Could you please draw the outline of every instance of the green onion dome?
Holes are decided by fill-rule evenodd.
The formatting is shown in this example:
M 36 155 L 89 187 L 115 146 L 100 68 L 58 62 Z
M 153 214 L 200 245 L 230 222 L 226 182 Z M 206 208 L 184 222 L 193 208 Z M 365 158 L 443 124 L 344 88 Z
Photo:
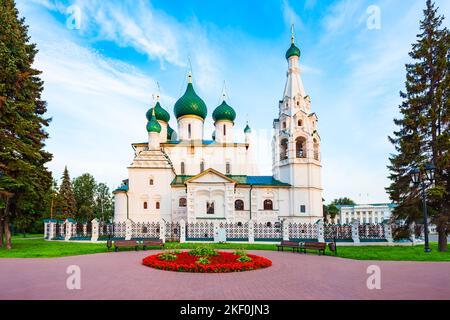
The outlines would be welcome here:
M 155 113 L 156 119 L 164 122 L 168 123 L 170 119 L 170 115 L 160 104 L 158 100 L 154 108 L 155 109 Z M 153 108 L 150 108 L 146 114 L 147 120 L 150 121 L 151 121 L 152 116 Z
M 236 114 L 235 110 L 224 101 L 223 100 L 222 104 L 215 109 L 212 116 L 215 122 L 219 121 L 220 120 L 228 120 L 233 122 L 236 118 Z
M 172 136 L 174 132 L 174 129 L 171 128 L 170 125 L 167 127 L 167 138 L 168 140 L 172 140 Z
M 248 122 L 244 130 L 244 133 L 251 133 L 251 129 L 248 124 Z
M 160 133 L 161 131 L 161 126 L 158 122 L 155 116 L 155 115 L 154 111 L 150 121 L 147 124 L 147 130 L 149 133 L 152 132 Z
M 184 116 L 191 115 L 197 116 L 203 119 L 205 119 L 207 115 L 207 108 L 205 103 L 196 93 L 190 80 L 189 82 L 186 91 L 182 97 L 175 103 L 174 109 L 174 113 L 177 119 Z
M 286 55 L 286 59 L 289 59 L 290 57 L 295 56 L 299 57 L 301 56 L 301 52 L 299 48 L 293 43 L 292 43 L 290 48 L 287 50 Z

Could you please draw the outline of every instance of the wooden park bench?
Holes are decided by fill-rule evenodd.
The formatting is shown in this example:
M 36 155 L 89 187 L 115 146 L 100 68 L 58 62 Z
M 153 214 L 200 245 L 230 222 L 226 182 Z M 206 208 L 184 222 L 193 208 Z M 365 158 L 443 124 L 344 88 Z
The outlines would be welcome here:
M 116 240 L 115 242 L 114 240 L 115 252 L 118 252 L 120 247 L 134 247 L 136 251 L 137 249 L 138 251 L 138 245 L 136 241 L 134 240 Z
M 318 250 L 319 254 L 320 256 L 322 252 L 324 255 L 325 253 L 326 248 L 327 244 L 326 243 L 318 242 L 305 242 L 301 248 L 306 255 L 306 249 L 313 250 Z
M 282 241 L 278 246 L 277 244 L 277 249 L 279 252 L 281 248 L 281 251 L 284 251 L 284 248 L 292 248 L 293 252 L 297 251 L 298 253 L 300 248 L 300 247 L 298 242 L 286 241 Z
M 160 240 L 144 240 L 142 241 L 143 249 L 144 250 L 148 249 L 146 248 L 149 247 L 160 247 L 161 249 L 164 248 L 164 244 L 163 240 L 159 239 Z

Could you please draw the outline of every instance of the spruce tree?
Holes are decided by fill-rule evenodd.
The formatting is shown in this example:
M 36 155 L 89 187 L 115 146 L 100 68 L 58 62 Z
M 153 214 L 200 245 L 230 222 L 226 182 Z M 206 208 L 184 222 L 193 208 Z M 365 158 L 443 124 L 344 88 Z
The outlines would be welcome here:
M 58 203 L 59 215 L 63 218 L 74 218 L 76 214 L 77 209 L 75 196 L 69 174 L 69 172 L 66 165 L 63 173 L 61 185 L 59 189 Z
M 410 56 L 413 61 L 406 65 L 406 91 L 400 93 L 403 100 L 400 109 L 401 118 L 393 120 L 399 128 L 389 140 L 394 144 L 397 154 L 390 156 L 390 178 L 392 182 L 387 189 L 391 199 L 399 205 L 393 213 L 397 218 L 404 219 L 410 223 L 422 218 L 420 187 L 411 185 L 411 169 L 415 167 L 423 168 L 427 163 L 433 163 L 436 167 L 435 184 L 428 189 L 428 201 L 429 211 L 438 228 L 439 234 L 439 251 L 447 251 L 447 235 L 450 198 L 449 181 L 449 112 L 449 52 L 450 48 L 449 31 L 441 27 L 444 17 L 437 14 L 438 10 L 431 0 L 427 0 L 424 18 L 420 23 L 421 33 L 417 35 L 418 41 L 412 45 Z
M 13 0 L 0 0 L 0 173 L 0 194 L 2 198 L 0 212 L 0 227 L 3 231 L 7 248 L 11 249 L 11 240 L 9 226 L 18 216 L 36 213 L 39 209 L 44 197 L 51 185 L 51 173 L 45 168 L 45 164 L 52 159 L 52 155 L 44 150 L 44 142 L 49 137 L 45 129 L 49 124 L 50 119 L 45 118 L 46 104 L 41 98 L 44 83 L 39 79 L 40 72 L 32 67 L 37 51 L 36 46 L 29 41 L 28 30 L 23 18 L 19 18 L 19 14 Z

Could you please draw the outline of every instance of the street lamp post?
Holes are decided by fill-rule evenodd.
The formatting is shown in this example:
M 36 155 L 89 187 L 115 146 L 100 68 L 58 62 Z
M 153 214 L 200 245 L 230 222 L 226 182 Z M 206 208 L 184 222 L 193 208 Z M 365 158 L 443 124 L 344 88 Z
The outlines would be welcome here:
M 434 175 L 435 167 L 433 164 L 427 164 L 424 169 L 414 168 L 410 171 L 413 183 L 420 186 L 422 198 L 422 205 L 424 224 L 425 247 L 424 251 L 427 253 L 432 252 L 429 246 L 428 225 L 428 217 L 426 201 L 426 190 L 427 186 L 426 181 L 432 183 L 434 179 Z

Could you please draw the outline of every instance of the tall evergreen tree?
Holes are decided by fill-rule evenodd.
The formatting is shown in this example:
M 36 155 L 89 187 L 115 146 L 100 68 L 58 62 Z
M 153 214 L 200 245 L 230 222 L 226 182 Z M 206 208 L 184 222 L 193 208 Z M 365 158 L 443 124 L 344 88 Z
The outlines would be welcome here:
M 40 72 L 32 67 L 37 51 L 36 46 L 30 43 L 28 28 L 18 13 L 13 0 L 0 0 L 0 173 L 0 187 L 2 199 L 0 211 L 0 228 L 4 231 L 0 234 L 7 236 L 4 242 L 7 248 L 11 249 L 11 240 L 9 226 L 18 216 L 30 214 L 39 207 L 45 194 L 51 186 L 51 173 L 45 168 L 45 164 L 52 159 L 52 155 L 44 150 L 44 143 L 48 135 L 44 128 L 49 125 L 50 119 L 45 119 L 46 104 L 41 98 L 44 83 L 39 79 Z
M 77 205 L 75 196 L 67 167 L 66 165 L 63 173 L 61 185 L 59 189 L 58 200 L 58 214 L 63 218 L 70 218 L 68 217 L 74 218 L 76 214 L 77 210 Z
M 437 224 L 439 235 L 439 251 L 447 251 L 447 236 L 450 199 L 449 180 L 450 161 L 449 156 L 449 82 L 450 50 L 449 32 L 446 28 L 442 28 L 443 16 L 438 15 L 437 9 L 431 0 L 427 0 L 424 12 L 424 18 L 420 23 L 421 33 L 417 36 L 418 40 L 413 44 L 410 55 L 414 62 L 406 65 L 406 91 L 399 93 L 403 99 L 400 109 L 401 118 L 393 120 L 399 128 L 389 140 L 394 144 L 397 154 L 391 156 L 389 170 L 392 183 L 387 189 L 391 199 L 400 205 L 394 211 L 396 217 L 404 219 L 409 223 L 421 219 L 421 208 L 420 187 L 411 185 L 410 170 L 414 167 L 424 167 L 426 163 L 433 163 L 436 167 L 436 174 L 434 185 L 428 191 L 428 204 L 433 221 Z

